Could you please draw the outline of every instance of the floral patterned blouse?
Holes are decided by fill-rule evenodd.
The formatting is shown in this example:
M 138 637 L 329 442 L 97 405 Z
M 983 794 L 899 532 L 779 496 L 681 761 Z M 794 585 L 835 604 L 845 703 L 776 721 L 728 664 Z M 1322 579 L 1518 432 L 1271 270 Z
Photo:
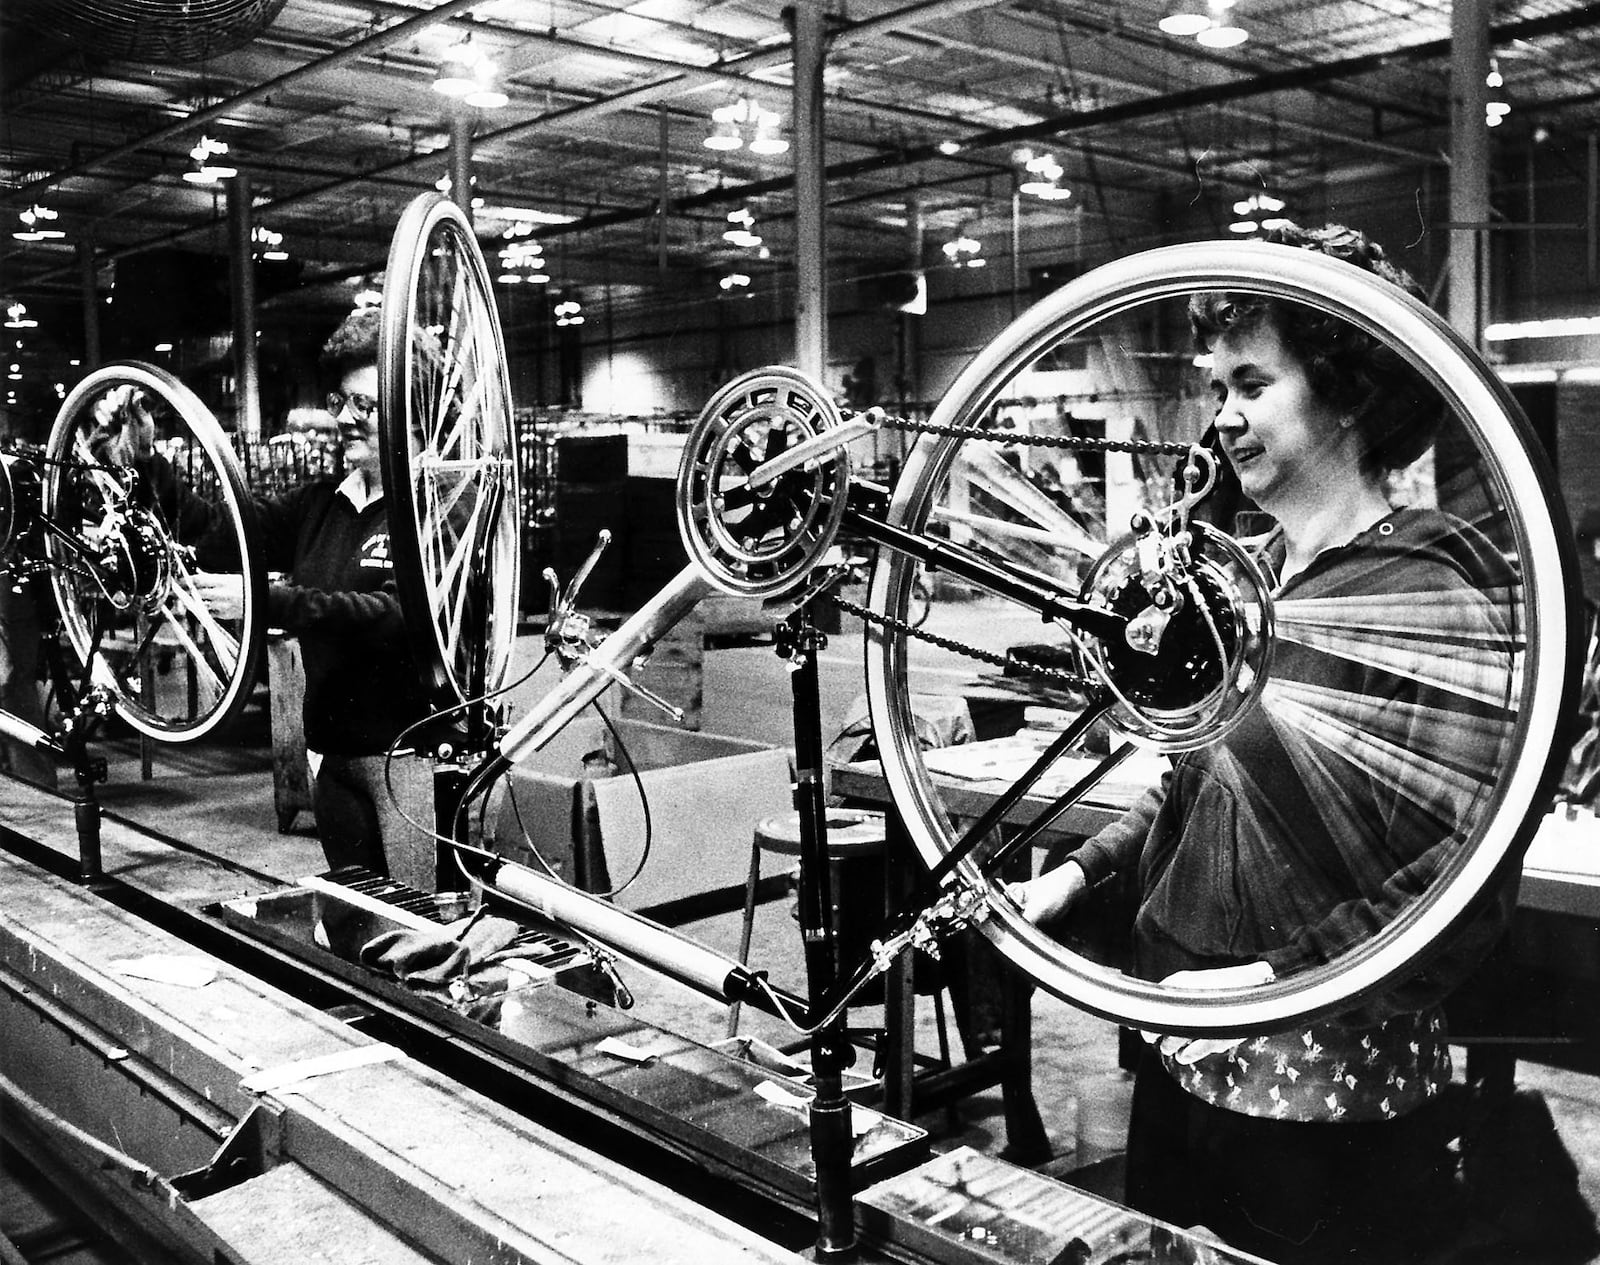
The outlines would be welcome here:
M 1451 1060 L 1441 1011 L 1437 1006 L 1421 1012 L 1396 1015 L 1365 1029 L 1328 1022 L 1246 1039 L 1229 1052 L 1214 1054 L 1186 1066 L 1163 1054 L 1162 1064 L 1184 1089 L 1212 1105 L 1254 1116 L 1286 1121 L 1363 1123 L 1389 1119 L 1408 1113 L 1441 1092 L 1451 1077 Z

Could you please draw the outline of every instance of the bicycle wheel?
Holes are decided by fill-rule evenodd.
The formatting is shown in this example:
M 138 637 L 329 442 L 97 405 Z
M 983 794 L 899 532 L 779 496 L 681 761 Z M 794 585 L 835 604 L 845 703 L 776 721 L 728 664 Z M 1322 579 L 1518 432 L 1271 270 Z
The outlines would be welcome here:
M 1084 567 L 1081 553 L 1028 537 L 1026 555 L 1004 543 L 1018 516 L 982 492 L 965 451 L 1015 437 L 994 428 L 1006 400 L 1038 394 L 1039 374 L 1079 373 L 1085 403 L 1093 380 L 1109 434 L 1196 439 L 1214 411 L 1193 361 L 1183 303 L 1196 290 L 1242 291 L 1306 305 L 1354 324 L 1393 348 L 1445 403 L 1451 417 L 1431 456 L 1412 469 L 1401 502 L 1433 508 L 1413 516 L 1441 534 L 1428 548 L 1457 548 L 1469 581 L 1458 594 L 1409 589 L 1387 574 L 1367 594 L 1279 601 L 1223 576 L 1216 595 L 1234 593 L 1240 627 L 1263 628 L 1276 656 L 1247 706 L 1288 755 L 1296 776 L 1268 787 L 1271 816 L 1311 835 L 1366 840 L 1372 827 L 1359 819 L 1363 795 L 1434 822 L 1413 886 L 1369 933 L 1335 945 L 1266 986 L 1204 992 L 1141 980 L 1093 944 L 1058 940 L 1031 926 L 986 870 L 980 849 L 953 867 L 991 897 L 982 930 L 1012 960 L 1055 994 L 1124 1025 L 1172 1033 L 1255 1033 L 1338 1012 L 1414 974 L 1479 910 L 1500 866 L 1520 856 L 1545 810 L 1576 681 L 1573 546 L 1539 449 L 1508 391 L 1442 320 L 1406 295 L 1353 267 L 1300 249 L 1255 243 L 1182 245 L 1139 254 L 1090 272 L 1040 303 L 987 346 L 953 383 L 931 422 L 991 432 L 923 438 L 909 460 L 886 516 L 891 525 L 921 533 L 953 503 L 983 532 L 992 555 L 1054 579 L 1060 592 L 1113 603 L 1117 566 Z M 917 563 L 885 551 L 871 577 L 866 645 L 871 714 L 892 797 L 924 862 L 937 868 L 964 837 L 952 814 L 972 815 L 971 793 L 943 775 L 949 757 L 922 750 L 915 738 L 913 692 L 953 666 L 949 643 L 929 649 L 903 622 Z M 1025 701 L 1076 676 L 1084 698 L 1112 698 L 1110 747 L 1132 732 L 1154 781 L 1170 752 L 1195 747 L 1140 728 L 1155 699 L 1129 696 L 1108 653 L 1041 630 L 1038 610 L 981 597 L 968 612 L 933 613 L 930 629 L 1007 669 L 1006 685 Z M 1148 453 L 1109 453 L 1105 478 L 1108 523 L 1171 498 L 1172 469 L 1155 469 Z M 1358 688 L 1315 689 L 1276 667 L 1285 655 L 1322 654 L 1347 666 L 1349 678 L 1400 681 L 1405 692 L 1393 698 Z M 996 795 L 1019 782 L 1043 741 L 1019 735 L 1011 763 L 998 753 L 989 770 Z M 1118 815 L 1088 798 L 1061 818 L 1060 829 L 1089 834 Z M 1099 758 L 1077 751 L 1045 774 L 1035 791 L 1074 784 Z M 1141 778 L 1120 769 L 1102 800 L 1136 795 Z M 1219 627 L 1196 630 L 1189 646 L 1223 645 Z M 1106 552 L 1114 564 L 1136 547 L 1120 542 Z M 1266 778 L 1240 758 L 1237 778 Z M 1196 698 L 1217 687 L 1195 674 Z M 1026 798 L 1016 813 L 1026 819 L 1038 801 Z M 1026 473 L 1034 448 L 1013 459 Z
M 254 509 L 228 438 L 200 400 L 172 375 L 155 366 L 123 361 L 92 371 L 67 395 L 54 421 L 46 449 L 43 485 L 45 555 L 65 636 L 80 664 L 87 665 L 89 684 L 108 689 L 117 714 L 136 730 L 158 741 L 178 743 L 202 739 L 236 715 L 248 699 L 261 660 L 265 630 L 265 576 L 253 561 Z M 117 463 L 106 445 L 124 423 L 116 405 L 139 392 L 156 424 L 156 455 L 131 467 Z M 209 570 L 237 569 L 246 577 L 242 614 L 220 619 L 195 595 L 192 578 L 202 559 Z
M 380 350 L 381 456 L 399 601 L 427 684 L 442 707 L 481 697 L 503 685 L 513 651 L 520 591 L 519 486 L 517 443 L 503 340 L 487 271 L 470 225 L 453 201 L 429 193 L 412 201 L 397 226 L 388 259 Z

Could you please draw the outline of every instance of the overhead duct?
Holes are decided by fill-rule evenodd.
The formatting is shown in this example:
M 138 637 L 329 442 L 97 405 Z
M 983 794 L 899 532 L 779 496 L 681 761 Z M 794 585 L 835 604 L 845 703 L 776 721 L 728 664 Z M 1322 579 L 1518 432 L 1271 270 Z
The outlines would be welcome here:
M 42 37 L 70 44 L 81 51 L 122 60 L 147 63 L 191 63 L 238 48 L 255 39 L 277 16 L 286 0 L 20 0 L 13 12 L 18 21 Z

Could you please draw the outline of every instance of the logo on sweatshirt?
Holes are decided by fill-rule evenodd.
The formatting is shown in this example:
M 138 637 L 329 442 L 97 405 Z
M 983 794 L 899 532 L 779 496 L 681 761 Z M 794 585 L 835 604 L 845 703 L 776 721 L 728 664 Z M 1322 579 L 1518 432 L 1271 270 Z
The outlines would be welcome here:
M 390 554 L 388 532 L 373 535 L 363 542 L 358 553 L 358 567 L 365 568 L 392 569 L 392 560 Z

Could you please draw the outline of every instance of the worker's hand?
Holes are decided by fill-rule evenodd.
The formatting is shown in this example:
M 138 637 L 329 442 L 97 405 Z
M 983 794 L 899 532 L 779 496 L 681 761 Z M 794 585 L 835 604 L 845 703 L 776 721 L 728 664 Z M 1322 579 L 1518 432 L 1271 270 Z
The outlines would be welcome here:
M 126 466 L 141 458 L 147 458 L 154 453 L 155 422 L 148 398 L 143 389 L 133 384 L 124 384 L 113 388 L 95 402 L 92 411 L 92 427 L 88 440 L 90 451 L 98 462 L 109 466 Z
M 199 571 L 192 574 L 191 581 L 193 590 L 211 612 L 223 620 L 241 619 L 244 613 L 245 593 L 245 577 L 239 573 L 220 573 Z
M 1197 970 L 1185 970 L 1170 974 L 1160 982 L 1165 986 L 1197 990 L 1227 989 L 1252 987 L 1271 982 L 1275 977 L 1272 967 L 1265 961 L 1227 967 Z M 1244 1036 L 1226 1037 L 1192 1037 L 1140 1031 L 1142 1039 L 1179 1064 L 1190 1065 L 1210 1055 L 1230 1052 L 1245 1040 Z
M 1065 912 L 1087 887 L 1087 881 L 1080 865 L 1069 859 L 1056 868 L 1028 881 L 1006 884 L 1005 892 L 1021 909 L 1023 916 L 1034 925 L 1056 918 Z

